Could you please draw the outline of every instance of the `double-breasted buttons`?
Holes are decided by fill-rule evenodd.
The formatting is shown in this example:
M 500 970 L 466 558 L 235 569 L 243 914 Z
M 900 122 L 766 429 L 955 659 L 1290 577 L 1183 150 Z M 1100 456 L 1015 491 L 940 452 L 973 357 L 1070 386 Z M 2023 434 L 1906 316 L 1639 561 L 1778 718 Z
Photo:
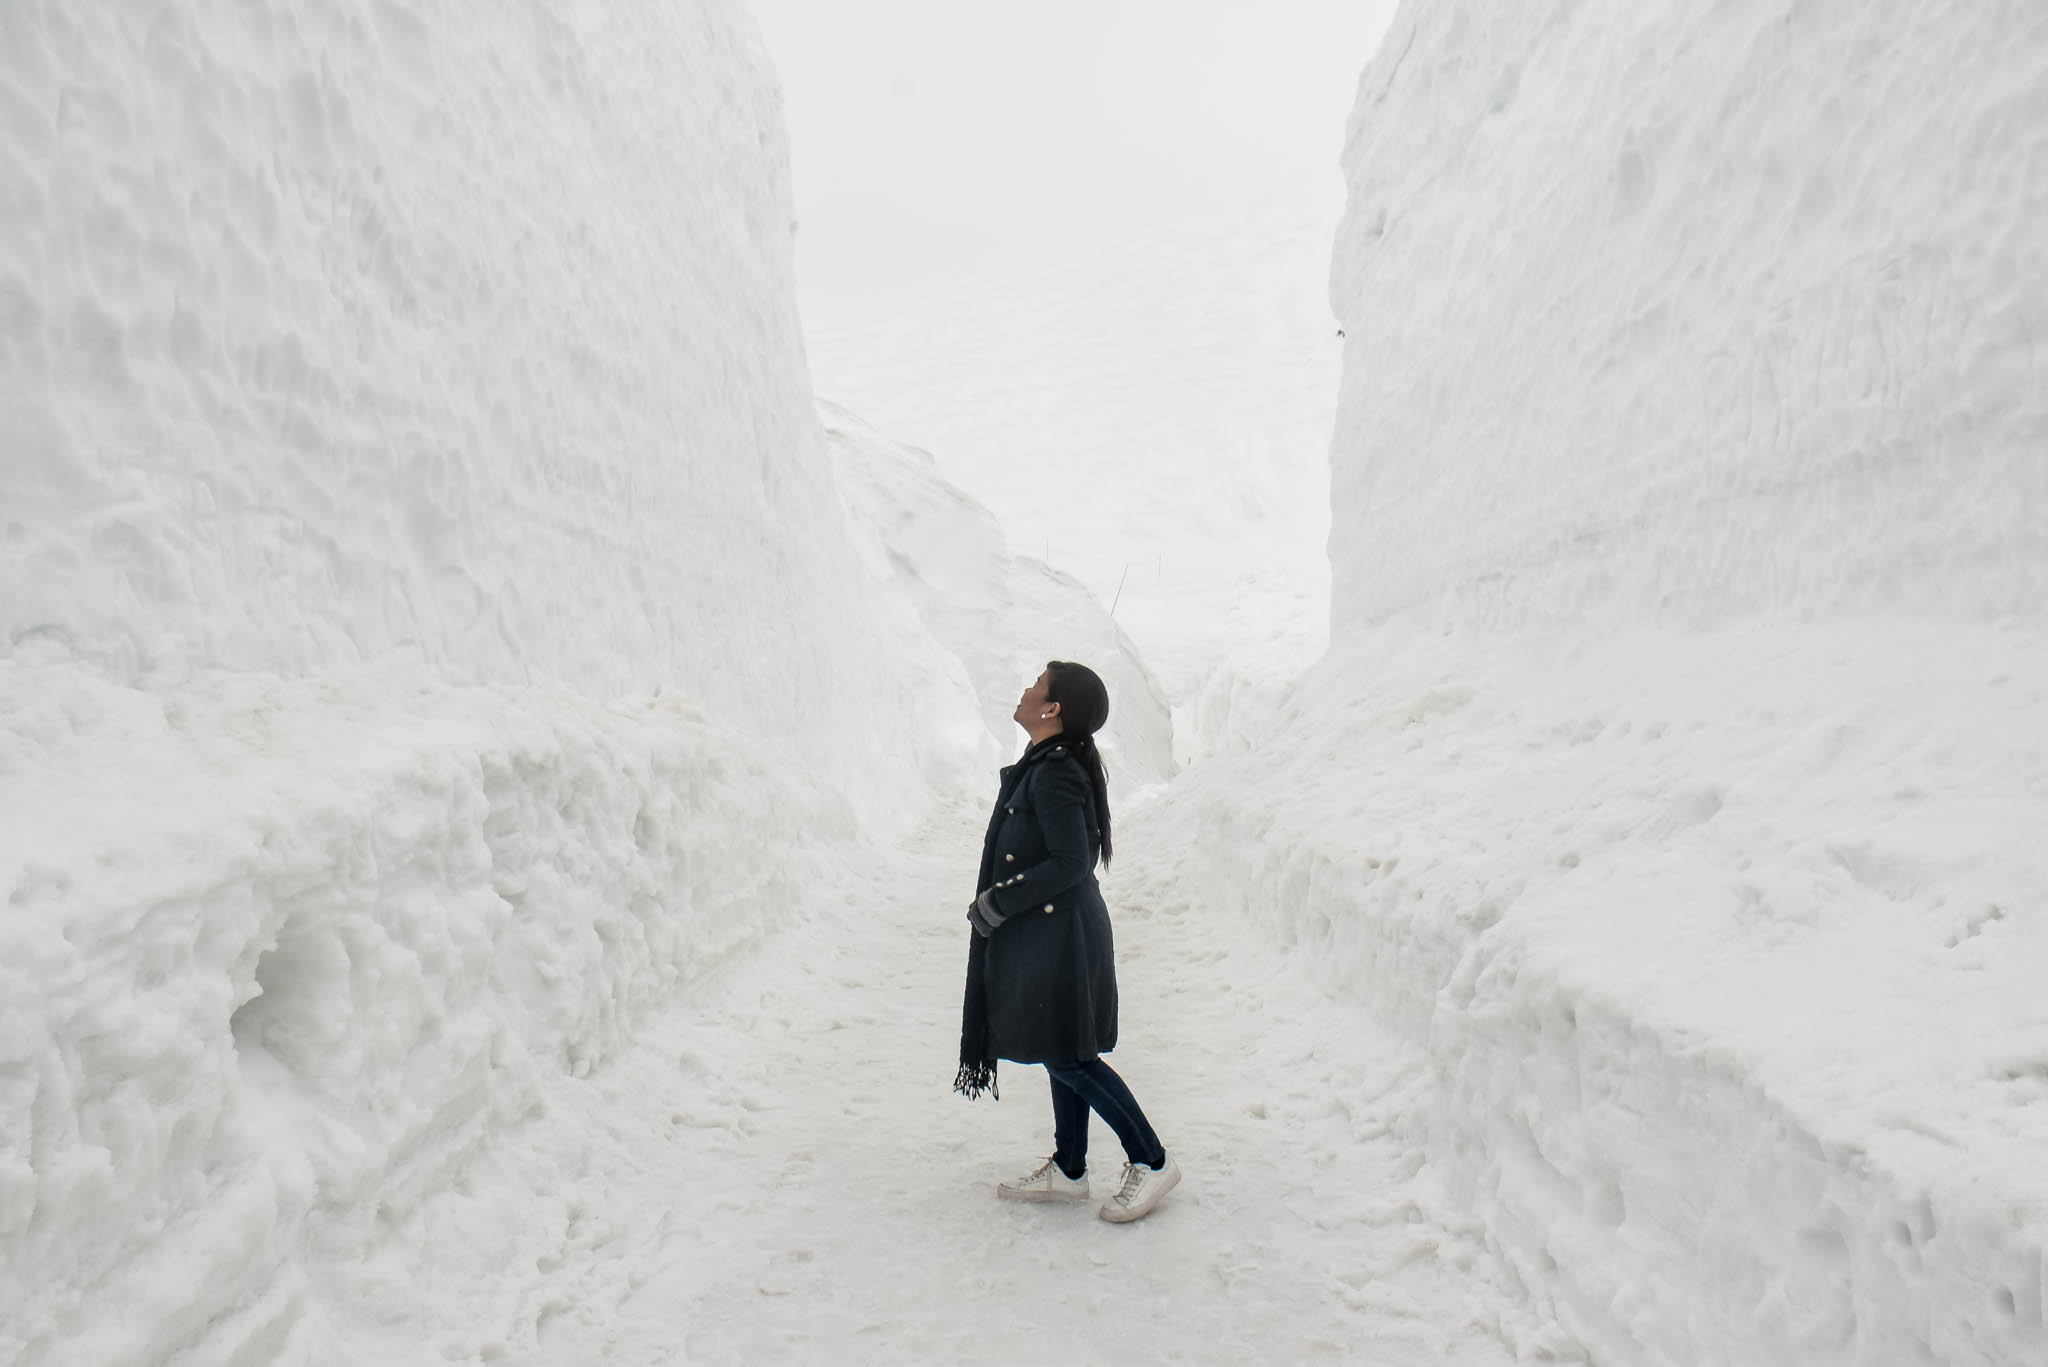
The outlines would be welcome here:
M 1043 911 L 1048 914 L 1052 913 L 1054 910 L 1054 904 L 1049 903 L 1044 905 Z
M 1014 862 L 1015 857 L 1013 853 L 1007 853 L 1003 856 L 1006 862 Z

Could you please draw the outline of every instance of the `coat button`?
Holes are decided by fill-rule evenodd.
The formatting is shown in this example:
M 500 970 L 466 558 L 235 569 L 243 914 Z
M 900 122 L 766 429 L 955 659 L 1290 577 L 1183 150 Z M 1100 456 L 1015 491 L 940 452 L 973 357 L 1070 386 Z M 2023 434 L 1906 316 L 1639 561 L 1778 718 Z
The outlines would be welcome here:
M 1006 862 L 1014 862 L 1014 853 L 1006 853 L 1004 856 Z
M 1048 914 L 1052 913 L 1055 909 L 1053 904 L 1048 903 L 1043 907 L 1043 911 Z

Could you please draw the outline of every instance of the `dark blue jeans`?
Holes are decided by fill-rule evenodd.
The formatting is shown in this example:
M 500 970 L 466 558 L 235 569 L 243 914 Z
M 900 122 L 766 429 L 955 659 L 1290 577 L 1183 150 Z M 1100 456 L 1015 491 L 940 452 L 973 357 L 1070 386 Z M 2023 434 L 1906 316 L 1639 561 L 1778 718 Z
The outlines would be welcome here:
M 1073 1177 L 1085 1170 L 1090 1110 L 1100 1115 L 1116 1133 L 1130 1161 L 1157 1168 L 1165 1162 L 1165 1152 L 1126 1084 L 1102 1059 L 1098 1058 L 1089 1061 L 1045 1064 L 1051 1080 L 1056 1146 L 1054 1159 L 1062 1171 Z

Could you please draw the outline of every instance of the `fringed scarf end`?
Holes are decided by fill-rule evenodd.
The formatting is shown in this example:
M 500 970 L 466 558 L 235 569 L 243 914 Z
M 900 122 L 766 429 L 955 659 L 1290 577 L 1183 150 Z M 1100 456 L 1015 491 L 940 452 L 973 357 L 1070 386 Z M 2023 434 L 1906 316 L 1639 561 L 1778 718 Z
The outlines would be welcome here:
M 974 1063 L 963 1063 L 956 1076 L 953 1090 L 971 1100 L 978 1099 L 985 1090 L 992 1099 L 999 1101 L 1000 1097 L 997 1085 L 995 1063 L 991 1060 L 982 1060 Z

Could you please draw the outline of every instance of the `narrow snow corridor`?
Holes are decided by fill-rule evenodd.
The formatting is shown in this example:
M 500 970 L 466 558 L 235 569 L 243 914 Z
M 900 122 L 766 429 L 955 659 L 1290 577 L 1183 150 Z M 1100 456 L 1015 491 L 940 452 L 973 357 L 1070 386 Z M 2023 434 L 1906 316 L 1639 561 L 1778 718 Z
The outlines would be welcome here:
M 688 1363 L 1334 1363 L 1637 1367 L 2045 1367 L 2048 1333 L 2048 345 L 2048 3 L 1395 0 L 993 7 L 779 0 L 74 4 L 0 3 L 0 1367 L 571 1367 Z M 1055 659 L 1087 663 L 1105 686 L 1124 1072 L 1186 1177 L 1135 1227 L 994 1198 L 1053 1142 L 1044 1070 L 1005 1066 L 1000 1103 L 950 1094 L 982 820 L 1029 681 Z M 1111 1191 L 1121 1154 L 1095 1125 L 1093 1189 Z
M 588 1079 L 556 1081 L 544 1108 L 400 1226 L 338 1300 L 358 1306 L 350 1337 L 387 1360 L 480 1358 L 524 1363 L 810 1361 L 1509 1363 L 1503 1333 L 1535 1348 L 1521 1311 L 1481 1279 L 1486 1260 L 1471 1232 L 1447 1227 L 1413 1179 L 1421 1158 L 1402 1138 L 1402 1118 L 1426 1100 L 1427 1069 L 1358 1011 L 1313 992 L 1302 965 L 1199 924 L 1172 924 L 1110 894 L 1118 929 L 1126 1031 L 1116 1061 L 1188 1174 L 1181 1188 L 1146 1222 L 1118 1228 L 1081 1209 L 997 1202 L 993 1183 L 1050 1148 L 1043 1072 L 1004 1065 L 1002 1102 L 969 1104 L 949 1094 L 966 926 L 954 909 L 980 835 L 980 812 L 951 811 L 881 866 L 849 871 L 760 954 L 642 1030 L 638 1046 Z M 1091 1176 L 1100 1196 L 1122 1163 L 1113 1135 L 1095 1122 Z M 386 1319 L 440 1308 L 445 1322 Z

